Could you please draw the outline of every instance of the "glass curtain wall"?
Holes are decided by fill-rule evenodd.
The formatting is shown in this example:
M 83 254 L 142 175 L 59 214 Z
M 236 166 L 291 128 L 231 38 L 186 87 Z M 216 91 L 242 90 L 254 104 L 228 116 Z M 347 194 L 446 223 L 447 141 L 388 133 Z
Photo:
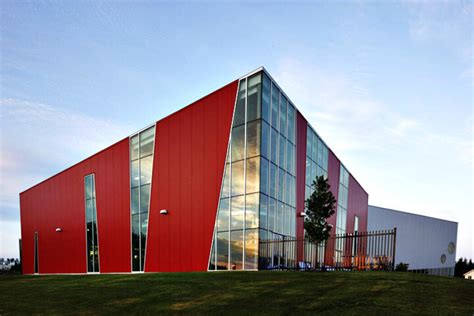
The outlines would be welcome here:
M 85 183 L 85 199 L 86 221 L 86 228 L 87 250 L 87 266 L 88 272 L 99 272 L 99 248 L 98 243 L 97 220 L 96 195 L 95 188 L 95 177 L 93 173 L 84 177 Z
M 209 270 L 226 270 L 257 269 L 259 264 L 258 251 L 259 239 L 283 238 L 287 236 L 295 236 L 295 109 L 265 73 L 261 72 L 240 80 L 224 174 L 213 241 L 209 263 Z M 289 257 L 285 254 L 276 252 L 276 261 Z M 266 264 L 273 264 L 273 258 L 266 258 Z M 270 100 L 273 91 L 275 101 Z
M 336 222 L 336 234 L 345 234 L 346 232 L 347 211 L 348 197 L 349 173 L 341 163 L 340 170 L 339 188 L 338 195 L 337 215 Z M 336 242 L 335 249 L 335 260 L 336 264 L 342 263 L 343 247 L 343 239 L 339 238 Z
M 132 245 L 132 271 L 143 271 L 144 269 L 149 207 L 151 184 L 155 135 L 155 125 L 135 135 L 130 138 L 130 169 L 131 201 Z
M 260 240 L 280 240 L 296 237 L 296 132 L 295 127 L 296 111 L 293 105 L 275 83 L 267 75 L 263 74 L 262 87 L 262 140 L 261 173 L 260 222 Z M 264 245 L 269 248 L 261 252 L 269 255 L 259 259 L 260 268 L 274 268 L 288 265 L 289 261 L 296 260 L 294 251 L 284 248 L 278 243 Z
M 305 184 L 305 200 L 309 198 L 314 191 L 312 185 L 316 178 L 317 177 L 323 175 L 326 179 L 328 176 L 328 148 L 322 140 L 308 123 L 307 130 L 306 155 Z M 313 258 L 305 257 L 305 261 L 311 261 L 322 262 L 324 259 L 324 255 L 325 249 L 323 242 L 319 246 L 318 252 L 310 251 L 310 245 L 307 245 L 304 253 L 309 255 L 310 253 L 314 256 L 318 256 L 318 258 Z

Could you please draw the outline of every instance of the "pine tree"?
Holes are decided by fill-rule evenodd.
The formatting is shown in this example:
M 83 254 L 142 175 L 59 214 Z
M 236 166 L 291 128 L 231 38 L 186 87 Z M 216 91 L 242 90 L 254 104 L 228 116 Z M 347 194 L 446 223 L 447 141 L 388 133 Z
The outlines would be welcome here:
M 335 213 L 336 205 L 336 199 L 330 190 L 330 186 L 328 182 L 328 179 L 323 176 L 318 176 L 313 182 L 312 186 L 314 191 L 306 201 L 306 216 L 304 222 L 304 227 L 306 231 L 306 236 L 309 241 L 317 243 L 326 241 L 330 237 L 331 226 L 327 222 L 328 218 Z

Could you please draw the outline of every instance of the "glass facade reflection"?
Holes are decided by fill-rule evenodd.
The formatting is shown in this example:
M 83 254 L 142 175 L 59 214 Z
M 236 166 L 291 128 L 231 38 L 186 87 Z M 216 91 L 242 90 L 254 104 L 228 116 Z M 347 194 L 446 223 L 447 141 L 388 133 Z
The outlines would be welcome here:
M 87 272 L 99 272 L 99 247 L 98 242 L 97 219 L 96 199 L 95 186 L 95 177 L 93 173 L 89 175 L 85 176 L 84 180 L 85 184 L 85 199 L 86 221 L 86 231 L 87 253 Z
M 130 138 L 130 170 L 131 202 L 130 209 L 131 213 L 132 233 L 132 271 L 143 271 L 144 268 L 147 232 L 148 224 L 148 218 L 151 184 L 153 161 L 153 156 L 155 136 L 155 127 L 153 126 L 135 135 Z
M 244 269 L 253 270 L 258 269 L 259 265 L 272 266 L 284 265 L 287 260 L 295 260 L 294 255 L 277 248 L 268 258 L 259 258 L 258 253 L 259 239 L 279 239 L 296 237 L 296 201 L 295 154 L 296 150 L 295 135 L 295 108 L 278 87 L 264 72 L 258 72 L 240 80 L 222 186 L 211 253 L 209 259 L 209 270 L 239 270 Z

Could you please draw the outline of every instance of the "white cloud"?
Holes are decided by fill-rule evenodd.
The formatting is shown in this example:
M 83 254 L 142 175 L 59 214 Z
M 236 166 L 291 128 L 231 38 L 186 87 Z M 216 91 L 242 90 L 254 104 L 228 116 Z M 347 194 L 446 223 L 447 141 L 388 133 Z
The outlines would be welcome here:
M 75 113 L 53 106 L 24 100 L 12 99 L 0 99 L 0 146 L 1 150 L 0 163 L 0 218 L 2 225 L 2 234 L 16 230 L 10 226 L 20 225 L 17 221 L 19 217 L 19 193 L 24 190 L 52 175 L 129 135 L 132 129 L 125 125 L 79 113 Z M 14 245 L 5 246 L 2 240 L 1 252 L 17 248 L 16 241 Z M 8 239 L 11 244 L 18 236 Z
M 371 96 L 370 90 L 348 74 L 337 72 L 306 61 L 284 58 L 279 64 L 273 76 L 308 120 L 369 193 L 370 203 L 391 208 L 395 208 L 459 222 L 459 238 L 461 245 L 459 254 L 472 255 L 472 235 L 469 226 L 472 221 L 472 183 L 469 178 L 472 173 L 472 117 L 459 123 L 471 127 L 467 133 L 460 136 L 452 134 L 441 134 L 421 116 L 408 117 Z

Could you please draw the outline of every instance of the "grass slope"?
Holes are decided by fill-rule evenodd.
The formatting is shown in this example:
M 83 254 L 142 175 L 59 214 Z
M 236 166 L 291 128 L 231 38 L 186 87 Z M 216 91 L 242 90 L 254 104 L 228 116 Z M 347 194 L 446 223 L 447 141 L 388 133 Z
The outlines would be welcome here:
M 177 313 L 284 314 L 310 313 L 327 314 L 459 314 L 474 315 L 474 282 L 468 280 L 403 273 L 373 272 L 342 272 L 320 273 L 296 272 L 219 272 L 217 273 L 169 273 L 118 275 L 58 276 L 0 276 L 0 314 L 35 313 L 53 314 L 76 313 Z

